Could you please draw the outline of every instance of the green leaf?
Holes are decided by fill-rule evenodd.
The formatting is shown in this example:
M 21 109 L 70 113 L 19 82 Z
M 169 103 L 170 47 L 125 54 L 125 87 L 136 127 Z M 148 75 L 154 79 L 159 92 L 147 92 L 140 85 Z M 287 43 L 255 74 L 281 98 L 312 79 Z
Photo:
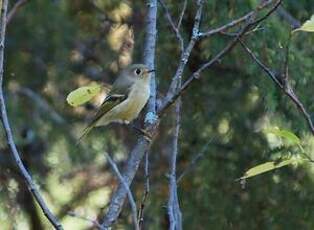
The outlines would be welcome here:
M 68 104 L 75 107 L 85 103 L 89 101 L 98 94 L 102 90 L 102 86 L 96 83 L 89 84 L 91 85 L 81 87 L 69 93 L 66 100 L 67 100 Z
M 264 130 L 268 133 L 274 134 L 275 136 L 287 139 L 289 141 L 293 144 L 298 144 L 298 146 L 301 142 L 300 138 L 290 131 L 276 128 L 272 128 L 270 129 L 269 129 Z
M 312 32 L 314 32 L 314 15 L 312 15 L 310 19 L 311 20 L 308 20 L 300 27 L 292 31 L 292 33 L 299 31 Z
M 256 176 L 257 175 L 282 167 L 299 161 L 298 159 L 292 158 L 290 159 L 279 162 L 271 161 L 273 162 L 267 162 L 256 166 L 246 171 L 243 176 L 239 178 L 241 180 Z

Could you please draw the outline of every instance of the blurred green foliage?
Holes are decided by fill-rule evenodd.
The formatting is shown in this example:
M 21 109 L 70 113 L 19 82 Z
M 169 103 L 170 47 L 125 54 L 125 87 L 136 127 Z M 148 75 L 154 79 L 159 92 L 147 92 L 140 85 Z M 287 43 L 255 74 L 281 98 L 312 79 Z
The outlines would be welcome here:
M 91 223 L 66 215 L 71 211 L 95 219 L 103 215 L 117 180 L 105 162 L 104 152 L 112 153 L 121 168 L 136 139 L 135 130 L 117 124 L 95 129 L 79 147 L 75 146 L 76 139 L 99 104 L 101 97 L 86 105 L 75 109 L 66 104 L 65 98 L 69 92 L 78 87 L 94 81 L 111 84 L 119 68 L 126 62 L 141 62 L 144 41 L 145 15 L 146 5 L 144 1 L 93 0 L 51 1 L 32 0 L 20 9 L 8 28 L 6 43 L 5 85 L 9 116 L 17 144 L 23 155 L 23 159 L 49 204 L 67 229 L 91 229 Z M 283 152 L 279 143 L 272 143 L 261 130 L 276 126 L 291 130 L 300 137 L 308 153 L 313 152 L 314 141 L 302 116 L 288 98 L 282 94 L 238 45 L 227 57 L 202 74 L 201 82 L 197 82 L 183 95 L 183 112 L 178 163 L 178 175 L 185 170 L 195 155 L 209 142 L 203 157 L 196 165 L 194 169 L 182 178 L 178 188 L 185 229 L 313 229 L 314 173 L 312 165 L 306 164 L 296 167 L 288 167 L 250 179 L 244 187 L 235 181 L 249 168 L 264 162 Z M 0 168 L 0 219 L 3 229 L 50 229 L 49 224 L 31 198 L 9 157 L 3 133 L 1 133 Z M 164 116 L 162 121 L 160 131 L 150 154 L 150 173 L 151 189 L 145 211 L 144 229 L 166 229 L 167 219 L 165 206 L 168 196 L 168 186 L 167 177 L 172 116 Z M 313 93 L 314 47 L 314 38 L 312 34 L 299 33 L 292 40 L 289 71 L 292 84 L 310 114 L 314 113 Z M 274 14 L 259 26 L 258 30 L 246 37 L 245 42 L 266 64 L 279 71 L 283 68 L 284 48 L 291 28 L 287 22 Z M 159 6 L 156 59 L 159 96 L 164 96 L 179 61 L 179 49 L 162 10 Z M 252 10 L 258 1 L 246 0 L 207 0 L 201 29 L 215 28 Z M 203 40 L 196 45 L 184 74 L 184 79 L 203 62 L 212 57 L 226 45 L 230 38 L 224 35 L 217 35 Z M 284 8 L 298 20 L 302 22 L 310 18 L 314 11 L 313 0 L 284 1 Z M 195 9 L 194 1 L 188 1 L 187 11 L 183 19 L 182 32 L 186 40 L 190 37 Z M 143 167 L 138 173 L 132 188 L 139 204 L 143 193 Z M 126 204 L 117 224 L 118 229 L 132 229 L 129 208 Z M 182 1 L 166 0 L 170 10 L 175 19 L 179 16 Z M 171 108 L 167 113 L 172 115 Z

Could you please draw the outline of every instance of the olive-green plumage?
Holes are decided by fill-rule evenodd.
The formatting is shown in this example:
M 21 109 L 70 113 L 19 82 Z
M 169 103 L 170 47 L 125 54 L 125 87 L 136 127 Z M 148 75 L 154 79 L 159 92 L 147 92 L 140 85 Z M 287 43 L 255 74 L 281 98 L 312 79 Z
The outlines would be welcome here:
M 127 124 L 137 118 L 140 112 L 143 108 L 147 102 L 150 94 L 150 88 L 149 84 L 150 80 L 150 73 L 155 70 L 149 70 L 145 65 L 141 64 L 134 64 L 127 67 L 121 71 L 118 77 L 114 83 L 112 88 L 97 112 L 94 118 L 84 130 L 82 136 L 78 139 L 81 140 L 85 136 L 96 126 L 104 126 L 112 122 L 116 122 L 123 123 Z

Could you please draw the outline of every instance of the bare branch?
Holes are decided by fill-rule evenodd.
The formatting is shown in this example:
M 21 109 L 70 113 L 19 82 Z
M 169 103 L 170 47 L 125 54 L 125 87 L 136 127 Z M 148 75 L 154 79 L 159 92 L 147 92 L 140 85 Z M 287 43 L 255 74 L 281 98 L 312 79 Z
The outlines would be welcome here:
M 38 94 L 29 88 L 25 87 L 19 87 L 19 85 L 16 92 L 20 94 L 29 97 L 32 101 L 35 104 L 39 107 L 40 107 L 42 112 L 46 115 L 48 114 L 54 122 L 58 124 L 63 125 L 66 123 L 65 119 L 56 111 L 49 105 L 47 101 L 46 101 Z
M 127 192 L 128 199 L 132 210 L 132 217 L 134 225 L 136 230 L 139 230 L 139 227 L 137 217 L 137 209 L 135 201 L 131 191 L 130 190 L 129 186 L 124 179 L 121 174 L 117 166 L 113 160 L 109 155 L 110 154 L 106 154 L 106 158 L 112 167 L 118 178 L 119 178 L 120 182 L 125 188 Z
M 290 31 L 287 43 L 285 49 L 285 59 L 283 69 L 283 76 L 282 76 L 284 87 L 288 86 L 289 84 L 289 61 L 290 45 L 292 33 Z
M 19 2 L 18 0 L 9 12 L 7 16 L 7 20 L 6 24 L 8 25 L 12 20 L 20 8 L 28 2 L 28 0 L 19 0 Z
M 192 170 L 195 166 L 198 161 L 203 158 L 205 153 L 208 149 L 209 145 L 212 141 L 214 139 L 210 139 L 204 146 L 200 152 L 193 158 L 189 164 L 184 170 L 178 177 L 177 182 L 177 184 L 180 183 L 180 182 L 186 174 Z
M 130 153 L 129 158 L 126 163 L 126 167 L 123 171 L 123 178 L 129 187 L 138 169 L 141 160 L 144 154 L 150 147 L 150 142 L 143 137 L 141 137 L 138 141 L 136 145 Z M 108 229 L 115 222 L 118 217 L 123 205 L 125 199 L 127 195 L 127 191 L 122 183 L 120 183 L 117 189 L 112 196 L 108 210 L 103 220 L 102 226 L 104 229 Z
M 252 21 L 253 15 L 252 17 L 243 28 L 232 41 L 228 43 L 226 47 L 222 50 L 213 58 L 209 61 L 200 66 L 200 68 L 194 72 L 192 74 L 189 78 L 185 81 L 180 89 L 176 91 L 172 90 L 173 91 L 169 91 L 160 108 L 159 107 L 158 115 L 161 116 L 168 107 L 175 102 L 180 95 L 190 86 L 193 81 L 200 78 L 200 75 L 202 71 L 210 67 L 219 60 L 232 50 L 235 45 L 239 42 L 239 40 L 248 30 L 253 28 L 261 22 L 270 16 L 278 7 L 281 4 L 282 0 L 277 0 L 277 1 L 273 7 L 262 17 L 254 21 Z M 173 93 L 170 92 L 175 92 Z
M 143 229 L 144 219 L 144 211 L 146 203 L 147 198 L 149 194 L 150 189 L 149 174 L 149 154 L 147 151 L 145 154 L 145 160 L 144 173 L 145 179 L 144 192 L 141 203 L 140 207 L 139 212 L 138 218 L 139 224 L 140 229 Z
M 275 72 L 274 72 L 270 69 L 258 59 L 250 49 L 243 43 L 241 39 L 239 39 L 240 43 L 246 51 L 257 64 L 262 68 L 264 72 L 266 72 L 269 77 L 276 83 L 276 85 L 282 89 L 283 89 L 283 86 L 280 80 L 279 81 L 279 76 L 276 76 Z
M 155 69 L 155 54 L 156 44 L 157 30 L 156 26 L 157 18 L 157 0 L 146 0 L 147 2 L 148 9 L 146 21 L 146 34 L 144 52 L 143 59 L 144 57 L 144 62 L 149 69 Z M 145 116 L 145 128 L 150 130 L 154 128 L 156 123 L 158 123 L 157 119 L 156 110 L 156 101 L 157 95 L 155 73 L 154 71 L 151 75 L 150 86 L 150 96 L 149 100 L 147 104 L 147 112 Z
M 183 8 L 182 8 L 181 12 L 177 25 L 178 30 L 180 30 L 180 29 L 184 15 L 187 7 L 187 0 L 185 0 L 183 4 Z
M 70 212 L 66 214 L 70 215 L 69 216 L 84 220 L 91 223 L 92 225 L 93 226 L 94 226 L 100 229 L 102 228 L 98 221 L 94 219 L 89 218 L 81 215 L 74 212 Z
M 181 101 L 180 99 L 176 101 L 175 114 L 175 129 L 173 137 L 172 150 L 169 160 L 170 164 L 169 185 L 169 192 L 168 209 L 168 213 L 170 225 L 169 229 L 174 230 L 181 230 L 182 228 L 182 214 L 180 209 L 178 196 L 177 192 L 176 171 L 176 167 L 178 151 L 178 144 L 180 127 L 181 117 Z M 177 86 L 180 87 L 180 81 Z
M 202 38 L 204 37 L 208 37 L 215 34 L 223 32 L 227 31 L 226 30 L 238 25 L 243 22 L 247 21 L 248 20 L 259 11 L 260 11 L 268 6 L 275 1 L 271 0 L 269 0 L 264 2 L 260 5 L 254 10 L 237 19 L 233 20 L 230 22 L 226 24 L 215 29 L 211 29 L 205 32 L 200 32 L 199 36 Z
M 277 13 L 279 17 L 288 22 L 292 28 L 293 29 L 295 29 L 301 26 L 301 22 L 299 21 L 291 15 L 288 11 L 283 8 L 285 7 L 280 6 L 278 9 Z
M 183 52 L 184 46 L 184 41 L 182 36 L 179 30 L 179 24 L 176 26 L 172 17 L 170 13 L 168 8 L 163 1 L 164 0 L 159 0 L 159 1 L 161 5 L 165 11 L 166 16 L 168 21 L 170 25 L 172 30 L 173 30 L 180 45 L 180 49 L 182 53 Z M 180 24 L 182 23 L 179 20 Z M 184 15 L 184 11 L 185 11 L 184 9 L 183 13 Z
M 204 0 L 198 0 L 196 5 L 198 5 L 193 28 L 191 39 L 185 50 L 181 55 L 179 66 L 173 79 L 168 92 L 178 92 L 174 94 L 168 94 L 162 106 L 158 110 L 158 115 L 162 114 L 164 110 L 174 102 L 196 77 L 196 73 L 177 90 L 177 79 L 181 77 L 185 66 L 192 50 L 199 37 L 199 30 L 203 4 Z M 144 53 L 144 61 L 147 66 L 154 69 L 154 57 L 155 53 L 156 31 L 157 0 L 147 0 L 148 11 L 146 33 L 147 31 Z M 144 155 L 149 149 L 151 145 L 151 142 L 143 137 L 141 137 L 131 152 L 127 161 L 125 170 L 123 172 L 123 177 L 128 185 L 130 185 L 135 175 L 141 160 Z M 122 184 L 120 183 L 111 200 L 108 211 L 103 220 L 102 227 L 106 229 L 110 227 L 115 222 L 118 217 L 127 194 L 127 192 Z M 156 86 L 155 75 L 153 75 L 151 81 L 151 96 L 147 106 L 148 108 L 145 120 L 145 130 L 153 136 L 157 129 L 159 124 L 159 119 L 156 113 Z M 238 39 L 248 30 L 266 18 L 277 8 L 281 1 L 278 0 L 273 8 L 262 18 L 253 22 L 249 22 L 247 25 L 232 43 L 223 51 L 216 56 L 212 61 L 213 62 L 206 65 L 201 71 L 211 65 L 227 53 L 236 43 Z
M 12 153 L 15 162 L 22 176 L 30 191 L 41 208 L 43 212 L 53 226 L 57 229 L 63 229 L 57 218 L 54 216 L 47 206 L 41 195 L 38 190 L 30 175 L 23 164 L 21 160 L 20 155 L 15 144 L 12 131 L 9 122 L 7 114 L 6 105 L 4 97 L 3 88 L 4 61 L 4 52 L 5 36 L 7 20 L 7 14 L 8 0 L 3 0 L 1 12 L 0 31 L 0 99 L 1 115 L 1 119 L 5 132 L 7 140 L 8 145 Z
M 201 20 L 202 12 L 204 1 L 205 0 L 198 0 L 197 3 L 198 6 L 196 14 L 195 13 L 194 23 L 192 31 L 192 35 L 188 45 L 187 46 L 181 53 L 180 61 L 175 74 L 173 78 L 169 88 L 165 99 L 166 101 L 170 99 L 172 97 L 176 90 L 177 82 L 178 77 L 181 77 L 183 73 L 185 67 L 189 59 L 191 53 L 199 37 L 200 24 Z
M 277 79 L 282 76 L 276 76 L 274 72 L 259 60 L 249 48 L 241 41 L 240 42 L 240 43 L 244 49 L 249 55 L 262 69 L 276 84 L 292 101 L 297 107 L 306 120 L 309 128 L 312 134 L 314 135 L 314 126 L 310 115 L 305 108 L 303 104 L 295 93 L 288 80 L 284 83 L 282 83 Z

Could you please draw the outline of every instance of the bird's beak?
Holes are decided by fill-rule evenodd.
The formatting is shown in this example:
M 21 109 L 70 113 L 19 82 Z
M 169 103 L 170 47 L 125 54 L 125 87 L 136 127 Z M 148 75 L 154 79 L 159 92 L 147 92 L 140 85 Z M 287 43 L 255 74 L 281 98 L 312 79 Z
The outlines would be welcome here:
M 151 70 L 147 70 L 147 73 L 155 72 L 155 70 L 153 69 Z

